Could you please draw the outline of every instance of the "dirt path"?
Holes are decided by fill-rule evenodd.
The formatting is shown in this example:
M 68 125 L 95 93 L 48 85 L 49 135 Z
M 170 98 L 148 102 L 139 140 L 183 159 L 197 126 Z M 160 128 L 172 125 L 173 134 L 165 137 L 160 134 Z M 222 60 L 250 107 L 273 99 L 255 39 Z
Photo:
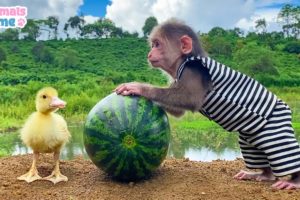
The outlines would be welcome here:
M 186 160 L 168 159 L 164 163 L 155 173 L 151 179 L 135 183 L 120 183 L 112 180 L 108 177 L 91 162 L 80 157 L 70 161 L 61 161 L 61 170 L 64 175 L 68 176 L 69 181 L 54 185 L 50 182 L 46 181 L 37 181 L 30 184 L 15 179 L 26 172 L 31 165 L 32 155 L 25 155 L 23 156 L 15 156 L 0 159 L 0 200 L 11 199 L 36 199 L 40 200 L 45 199 L 62 199 L 66 200 L 73 199 L 107 199 L 116 200 L 121 199 L 140 200 L 155 199 L 168 200 L 175 199 L 232 200 L 300 200 L 300 190 L 284 191 L 276 191 L 271 189 L 271 183 L 265 183 L 250 181 L 237 181 L 231 178 L 243 165 L 242 160 L 232 161 L 196 162 Z M 52 157 L 49 155 L 42 155 L 38 167 L 41 176 L 49 175 L 52 169 Z

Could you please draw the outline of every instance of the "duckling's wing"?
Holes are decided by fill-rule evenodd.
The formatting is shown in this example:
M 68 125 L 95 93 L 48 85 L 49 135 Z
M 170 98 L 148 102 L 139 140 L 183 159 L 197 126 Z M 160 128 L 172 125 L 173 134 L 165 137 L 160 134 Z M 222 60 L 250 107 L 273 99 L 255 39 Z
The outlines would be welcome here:
M 67 124 L 64 118 L 58 114 L 54 113 L 53 113 L 54 114 L 53 116 L 55 120 L 57 129 L 56 131 L 57 133 L 64 142 L 64 143 L 68 142 L 68 141 L 71 136 L 71 135 L 68 129 Z

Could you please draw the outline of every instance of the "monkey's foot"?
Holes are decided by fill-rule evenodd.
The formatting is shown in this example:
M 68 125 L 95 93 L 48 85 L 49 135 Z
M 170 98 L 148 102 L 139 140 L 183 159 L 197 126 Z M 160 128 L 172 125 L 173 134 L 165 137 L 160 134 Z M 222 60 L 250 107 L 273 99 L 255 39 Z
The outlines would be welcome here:
M 293 173 L 290 180 L 280 180 L 276 182 L 276 183 L 272 185 L 272 188 L 277 189 L 281 189 L 279 190 L 285 189 L 289 190 L 290 189 L 300 189 L 300 172 L 298 172 L 294 174 Z
M 51 175 L 48 176 L 43 178 L 43 180 L 47 180 L 52 182 L 54 184 L 58 183 L 62 181 L 63 181 L 67 182 L 68 180 L 68 178 L 60 173 L 60 171 L 55 172 L 53 171 Z
M 268 171 L 256 172 L 252 172 L 241 170 L 239 173 L 234 176 L 235 179 L 240 180 L 248 180 L 265 181 L 272 181 L 276 180 L 276 178 L 272 173 Z
M 23 180 L 27 182 L 28 183 L 33 182 L 33 181 L 41 179 L 41 177 L 39 175 L 37 170 L 36 169 L 32 169 L 34 170 L 31 170 L 27 173 L 17 178 L 19 180 Z

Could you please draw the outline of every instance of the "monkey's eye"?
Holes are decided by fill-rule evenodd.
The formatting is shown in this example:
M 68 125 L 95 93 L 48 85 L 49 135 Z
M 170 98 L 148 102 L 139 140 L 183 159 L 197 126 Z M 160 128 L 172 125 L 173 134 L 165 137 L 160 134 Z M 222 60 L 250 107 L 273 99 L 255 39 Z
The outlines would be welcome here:
M 158 48 L 160 45 L 159 41 L 156 40 L 152 42 L 152 48 Z
M 45 95 L 43 95 L 42 98 L 45 99 L 48 97 Z

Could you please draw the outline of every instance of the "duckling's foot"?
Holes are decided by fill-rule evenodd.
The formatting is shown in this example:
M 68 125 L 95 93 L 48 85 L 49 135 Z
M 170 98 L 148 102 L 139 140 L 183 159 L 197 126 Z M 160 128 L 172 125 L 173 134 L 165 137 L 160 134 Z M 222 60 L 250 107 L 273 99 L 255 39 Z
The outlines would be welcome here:
M 36 180 L 42 179 L 41 178 L 41 176 L 39 176 L 38 171 L 35 169 L 33 169 L 31 170 L 27 173 L 17 178 L 19 180 L 23 180 L 27 182 L 28 183 L 30 183 Z
M 59 182 L 63 181 L 67 182 L 68 180 L 68 178 L 60 173 L 59 171 L 57 172 L 53 171 L 51 175 L 43 178 L 43 180 L 47 180 L 53 182 L 53 184 L 55 184 Z

